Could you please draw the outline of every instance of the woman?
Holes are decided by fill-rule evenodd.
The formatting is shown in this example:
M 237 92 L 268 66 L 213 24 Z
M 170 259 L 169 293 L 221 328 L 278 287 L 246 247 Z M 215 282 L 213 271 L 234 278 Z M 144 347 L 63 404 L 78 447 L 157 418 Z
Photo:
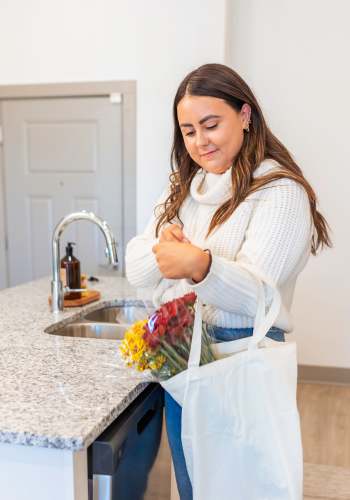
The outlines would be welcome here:
M 256 99 L 248 86 L 235 71 L 221 64 L 206 64 L 188 74 L 179 86 L 173 105 L 174 139 L 171 155 L 172 171 L 169 188 L 162 195 L 155 214 L 143 234 L 135 237 L 128 244 L 126 254 L 126 271 L 129 282 L 138 287 L 154 287 L 154 303 L 157 305 L 194 290 L 204 304 L 203 320 L 209 324 L 217 342 L 234 340 L 252 335 L 257 305 L 257 287 L 255 279 L 239 263 L 247 262 L 256 265 L 271 278 L 279 289 L 282 300 L 281 311 L 274 325 L 266 335 L 273 341 L 284 341 L 284 334 L 293 331 L 290 310 L 297 277 L 307 263 L 310 254 L 315 255 L 320 246 L 332 246 L 327 230 L 328 223 L 317 210 L 315 193 L 287 150 L 268 128 Z M 192 490 L 185 463 L 181 441 L 181 408 L 166 392 L 165 407 L 168 436 L 181 500 L 192 499 Z M 269 288 L 264 289 L 269 299 Z

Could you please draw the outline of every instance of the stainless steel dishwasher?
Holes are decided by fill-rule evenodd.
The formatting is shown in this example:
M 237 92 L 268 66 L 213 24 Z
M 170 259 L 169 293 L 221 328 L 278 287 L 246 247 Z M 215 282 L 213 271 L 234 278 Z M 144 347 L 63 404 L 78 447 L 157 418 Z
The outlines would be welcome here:
M 89 500 L 144 500 L 149 474 L 164 474 L 164 464 L 159 464 L 158 455 L 162 431 L 164 398 L 164 392 L 159 384 L 151 383 L 107 429 L 92 443 L 88 449 L 89 491 Z M 152 498 L 164 498 L 164 494 L 159 496 L 153 491 Z

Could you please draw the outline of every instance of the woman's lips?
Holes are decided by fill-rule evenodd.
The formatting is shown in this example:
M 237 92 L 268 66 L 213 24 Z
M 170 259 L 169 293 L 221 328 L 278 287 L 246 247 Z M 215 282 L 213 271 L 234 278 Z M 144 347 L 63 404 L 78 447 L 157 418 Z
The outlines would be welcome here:
M 204 157 L 209 157 L 214 154 L 214 153 L 218 151 L 217 149 L 212 151 L 211 151 L 202 155 Z

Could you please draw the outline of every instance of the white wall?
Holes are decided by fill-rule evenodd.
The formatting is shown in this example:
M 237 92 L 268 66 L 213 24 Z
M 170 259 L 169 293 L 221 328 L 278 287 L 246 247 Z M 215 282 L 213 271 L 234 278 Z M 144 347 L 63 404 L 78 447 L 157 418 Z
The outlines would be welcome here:
M 312 257 L 298 280 L 292 312 L 295 320 L 295 331 L 292 335 L 297 342 L 300 364 L 350 367 L 350 330 L 349 326 L 350 274 L 349 252 L 350 240 L 349 232 L 350 158 L 349 124 L 350 108 L 350 71 L 349 60 L 350 32 L 347 25 L 350 15 L 350 3 L 346 0 L 332 2 L 316 0 L 268 0 L 228 0 L 230 6 L 227 23 L 231 28 L 227 34 L 226 63 L 238 71 L 251 87 L 261 104 L 268 122 L 272 130 L 290 150 L 318 195 L 320 212 L 325 216 L 333 230 L 334 249 L 326 250 L 316 257 Z
M 298 281 L 293 308 L 295 323 L 295 337 L 298 343 L 300 363 L 346 367 L 350 365 L 350 339 L 348 323 L 349 271 L 347 248 L 349 237 L 346 200 L 349 193 L 349 142 L 346 137 L 348 130 L 350 74 L 347 50 L 350 40 L 347 24 L 350 14 L 350 3 L 346 0 L 338 0 L 333 3 L 315 0 L 268 0 L 226 0 L 183 0 L 152 0 L 145 2 L 134 0 L 92 0 L 86 1 L 2 0 L 0 4 L 0 84 L 6 84 L 135 79 L 138 83 L 137 147 L 138 229 L 142 229 L 151 212 L 153 203 L 167 180 L 172 132 L 172 101 L 178 85 L 187 72 L 204 63 L 226 61 L 246 79 L 259 99 L 272 129 L 293 153 L 318 195 L 320 209 L 332 226 L 335 248 L 311 259 Z
M 200 65 L 209 62 L 224 62 L 224 34 L 225 0 L 179 0 L 175 2 L 170 0 L 63 0 L 59 1 L 35 0 L 0 0 L 0 84 L 8 84 L 116 80 L 137 80 L 137 144 L 138 230 L 142 229 L 151 213 L 153 204 L 166 183 L 170 169 L 170 151 L 172 136 L 172 101 L 178 85 L 186 74 Z

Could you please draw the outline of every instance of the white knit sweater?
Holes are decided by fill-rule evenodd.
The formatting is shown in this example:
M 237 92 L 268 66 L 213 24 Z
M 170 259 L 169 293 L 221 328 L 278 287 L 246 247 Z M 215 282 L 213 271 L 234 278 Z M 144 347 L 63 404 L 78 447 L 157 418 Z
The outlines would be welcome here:
M 126 251 L 126 274 L 130 283 L 137 287 L 154 287 L 153 299 L 155 306 L 194 290 L 205 305 L 203 312 L 203 320 L 214 325 L 234 328 L 253 327 L 257 306 L 257 285 L 253 276 L 240 266 L 240 262 L 252 263 L 273 280 L 281 293 L 282 307 L 274 325 L 289 333 L 293 328 L 290 312 L 297 277 L 305 266 L 310 256 L 313 225 L 308 197 L 304 188 L 294 180 L 284 179 L 273 181 L 245 199 L 226 222 L 214 230 L 206 240 L 205 236 L 211 219 L 218 207 L 232 195 L 231 178 L 231 168 L 222 174 L 207 173 L 201 168 L 192 181 L 190 193 L 182 205 L 179 215 L 183 223 L 183 231 L 190 242 L 202 248 L 210 248 L 212 255 L 212 265 L 206 277 L 198 283 L 185 279 L 164 279 L 160 273 L 152 247 L 158 240 L 155 236 L 155 218 L 150 220 L 144 232 L 129 241 Z M 272 160 L 264 160 L 254 173 L 255 177 L 263 174 L 272 169 L 278 169 L 278 164 Z M 271 297 L 271 289 L 265 286 L 268 305 Z M 167 195 L 168 188 L 158 201 L 163 201 Z

